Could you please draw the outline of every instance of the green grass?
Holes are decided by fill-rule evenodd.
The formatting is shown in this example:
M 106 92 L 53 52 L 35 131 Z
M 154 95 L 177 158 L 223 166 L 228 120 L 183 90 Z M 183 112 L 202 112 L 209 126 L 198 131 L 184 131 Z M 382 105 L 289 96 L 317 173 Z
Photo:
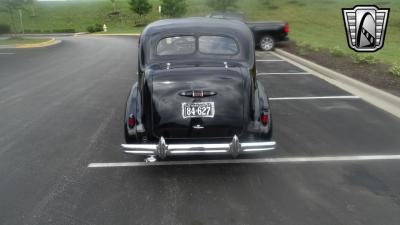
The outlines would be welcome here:
M 117 8 L 120 13 L 120 16 L 113 16 L 109 14 L 113 11 L 110 1 L 99 0 L 101 1 L 95 1 L 81 2 L 77 1 L 57 2 L 37 2 L 36 7 L 36 16 L 32 18 L 30 10 L 27 9 L 23 14 L 23 21 L 25 30 L 29 32 L 44 32 L 42 33 L 53 32 L 54 30 L 67 29 L 73 29 L 77 32 L 82 32 L 86 31 L 86 28 L 97 23 L 102 24 L 107 24 L 110 32 L 136 32 L 142 30 L 134 26 L 138 18 L 129 10 L 128 0 L 117 0 Z M 0 21 L 9 21 L 9 15 L 2 13 L 4 14 L 0 14 Z M 149 20 L 156 20 L 157 12 L 153 11 L 147 18 Z
M 49 38 L 32 39 L 20 38 L 8 38 L 10 39 L 0 40 L 0 45 L 7 45 L 24 44 L 34 44 L 43 42 L 48 41 L 51 39 Z
M 341 8 L 350 7 L 359 4 L 375 4 L 381 7 L 387 7 L 391 9 L 384 49 L 372 54 L 377 60 L 392 64 L 400 64 L 400 0 L 372 0 L 368 1 L 356 0 L 239 0 L 238 9 L 246 14 L 249 20 L 287 20 L 290 24 L 290 38 L 298 42 L 304 43 L 316 49 L 323 48 L 332 49 L 336 52 L 342 52 L 347 55 L 359 54 L 366 55 L 365 53 L 356 53 L 348 48 L 342 16 Z M 39 2 L 36 7 L 37 17 L 29 17 L 29 10 L 25 12 L 23 17 L 25 28 L 35 32 L 44 32 L 56 29 L 74 29 L 78 32 L 86 31 L 86 27 L 96 23 L 107 24 L 110 33 L 129 32 L 139 32 L 144 28 L 135 26 L 139 18 L 129 10 L 128 0 L 117 0 L 117 7 L 122 16 L 108 16 L 112 11 L 112 6 L 109 0 L 75 1 L 70 1 L 64 2 Z M 188 6 L 187 16 L 204 16 L 212 11 L 205 4 L 206 0 L 187 0 Z M 152 11 L 147 17 L 147 22 L 159 19 L 157 6 L 161 3 L 157 0 L 150 0 L 154 7 Z M 0 13 L 0 21 L 8 21 L 8 15 Z
M 240 8 L 248 15 L 250 20 L 261 20 L 268 19 L 287 20 L 290 24 L 290 38 L 298 42 L 305 43 L 313 47 L 330 49 L 334 48 L 338 51 L 342 51 L 346 54 L 369 55 L 365 53 L 356 53 L 348 47 L 343 22 L 341 8 L 350 8 L 358 4 L 375 4 L 380 7 L 387 7 L 391 8 L 390 15 L 384 48 L 377 52 L 372 54 L 379 60 L 388 63 L 400 63 L 400 1 L 396 0 L 375 1 L 345 0 L 256 0 L 247 0 L 241 4 Z M 270 2 L 262 7 L 255 7 L 257 3 L 259 6 L 261 2 Z M 274 4 L 278 9 L 269 9 L 268 5 Z

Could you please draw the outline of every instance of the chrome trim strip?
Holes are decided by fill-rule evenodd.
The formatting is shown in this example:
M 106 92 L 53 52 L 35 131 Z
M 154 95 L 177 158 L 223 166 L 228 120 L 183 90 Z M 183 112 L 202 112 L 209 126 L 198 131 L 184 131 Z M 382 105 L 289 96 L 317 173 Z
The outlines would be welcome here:
M 126 149 L 139 150 L 137 149 L 144 150 L 155 150 L 157 149 L 157 145 L 153 144 L 122 144 L 121 146 Z
M 135 151 L 123 151 L 126 153 L 130 154 L 134 154 L 149 155 L 154 154 L 154 151 L 143 151 L 137 150 Z
M 276 149 L 274 148 L 259 148 L 255 149 L 244 149 L 243 152 L 251 152 L 264 151 L 268 151 Z
M 170 144 L 169 146 L 168 144 L 168 149 L 172 150 L 173 149 L 194 149 L 192 148 L 199 149 L 208 149 L 219 148 L 224 149 L 229 148 L 229 144 Z
M 241 143 L 241 147 L 252 147 L 267 146 L 272 146 L 276 145 L 276 142 L 274 141 L 270 141 L 272 142 L 257 142 L 245 143 Z
M 186 154 L 203 153 L 205 154 L 210 153 L 227 153 L 227 151 L 225 150 L 203 150 L 205 151 L 199 150 L 174 150 L 167 153 L 174 154 Z
M 129 154 L 146 155 L 153 155 L 162 158 L 164 158 L 169 155 L 197 154 L 229 154 L 235 157 L 240 154 L 274 150 L 276 145 L 276 141 L 262 142 L 252 142 L 240 143 L 238 138 L 235 134 L 231 143 L 203 144 L 166 144 L 165 139 L 161 137 L 158 144 L 122 144 L 121 146 L 125 149 L 124 152 Z

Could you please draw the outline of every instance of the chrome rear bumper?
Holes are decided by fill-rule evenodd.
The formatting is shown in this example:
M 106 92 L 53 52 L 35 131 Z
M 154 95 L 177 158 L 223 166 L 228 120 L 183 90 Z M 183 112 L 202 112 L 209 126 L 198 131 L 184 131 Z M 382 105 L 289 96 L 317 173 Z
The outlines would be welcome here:
M 240 143 L 238 137 L 235 135 L 233 138 L 231 143 L 211 144 L 166 144 L 165 140 L 162 136 L 158 144 L 124 144 L 120 145 L 124 148 L 124 152 L 129 154 L 144 155 L 153 155 L 163 159 L 168 156 L 179 155 L 232 155 L 234 158 L 240 154 L 246 154 L 274 150 L 276 146 L 276 141 L 260 142 L 248 142 Z

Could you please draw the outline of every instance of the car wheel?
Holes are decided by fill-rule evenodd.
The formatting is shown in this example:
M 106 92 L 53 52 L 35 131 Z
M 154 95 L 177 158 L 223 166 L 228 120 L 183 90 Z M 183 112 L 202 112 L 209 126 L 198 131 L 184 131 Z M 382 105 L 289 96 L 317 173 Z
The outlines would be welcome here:
M 269 51 L 273 49 L 275 46 L 275 42 L 273 37 L 269 35 L 267 35 L 261 38 L 259 43 L 261 50 L 265 51 Z

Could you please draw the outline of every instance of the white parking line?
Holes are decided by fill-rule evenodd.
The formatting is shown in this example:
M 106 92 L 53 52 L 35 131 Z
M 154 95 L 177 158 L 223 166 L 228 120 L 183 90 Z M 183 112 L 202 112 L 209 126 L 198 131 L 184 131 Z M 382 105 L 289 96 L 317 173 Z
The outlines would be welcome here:
M 360 99 L 360 97 L 358 96 L 321 96 L 317 97 L 283 97 L 273 98 L 269 98 L 269 100 L 307 100 L 324 99 Z
M 311 75 L 310 73 L 304 72 L 288 72 L 286 73 L 257 73 L 257 76 L 264 75 Z
M 0 55 L 12 55 L 16 53 L 8 53 L 10 52 L 6 53 L 8 52 L 1 53 L 0 51 Z
M 198 160 L 176 161 L 162 161 L 150 163 L 144 162 L 125 162 L 103 163 L 91 163 L 87 166 L 90 168 L 102 168 L 125 167 L 135 167 L 158 166 L 164 166 L 187 165 L 195 165 L 218 164 L 250 164 L 273 163 L 292 163 L 321 162 L 347 162 L 366 161 L 389 160 L 400 160 L 400 155 L 354 155 L 352 156 L 334 156 L 312 157 L 294 157 L 272 158 L 250 159 L 236 159 L 214 160 Z
M 262 59 L 258 60 L 255 61 L 259 62 L 282 62 L 285 60 L 279 59 Z

